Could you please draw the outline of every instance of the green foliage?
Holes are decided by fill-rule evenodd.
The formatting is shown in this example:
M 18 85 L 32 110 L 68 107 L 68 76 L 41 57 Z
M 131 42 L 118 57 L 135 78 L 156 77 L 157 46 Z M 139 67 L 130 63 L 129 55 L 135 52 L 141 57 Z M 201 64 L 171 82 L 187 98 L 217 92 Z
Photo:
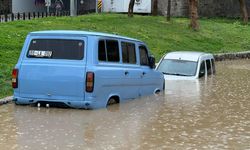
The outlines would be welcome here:
M 215 53 L 229 52 L 250 50 L 250 26 L 244 26 L 239 23 L 241 22 L 237 20 L 221 19 L 201 19 L 200 24 L 201 28 L 198 33 L 188 29 L 189 19 L 183 18 L 172 18 L 170 22 L 167 22 L 165 17 L 140 16 L 136 15 L 132 18 L 128 18 L 126 14 L 91 14 L 89 15 L 74 17 L 52 17 L 27 21 L 18 21 L 0 24 L 0 97 L 11 95 L 11 71 L 17 61 L 26 36 L 29 32 L 43 30 L 81 30 L 106 32 L 136 38 L 146 42 L 158 61 L 163 54 L 172 51 L 184 50 L 195 51 L 201 51 Z

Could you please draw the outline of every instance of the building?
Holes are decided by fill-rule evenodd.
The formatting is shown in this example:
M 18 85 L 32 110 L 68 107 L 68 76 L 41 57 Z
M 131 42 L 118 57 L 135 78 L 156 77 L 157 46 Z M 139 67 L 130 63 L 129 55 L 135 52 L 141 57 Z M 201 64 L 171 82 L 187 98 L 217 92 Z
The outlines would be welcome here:
M 129 0 L 102 0 L 103 4 L 103 9 L 101 9 L 105 12 L 111 12 L 126 13 L 128 12 Z M 134 8 L 134 12 L 137 13 L 151 13 L 151 0 L 136 0 L 135 3 Z
M 46 0 L 0 0 L 0 14 L 9 13 L 14 13 L 41 12 L 45 12 L 47 11 Z M 95 12 L 96 8 L 96 1 L 94 0 L 76 0 L 77 4 L 77 11 L 79 14 L 91 12 Z M 61 0 L 63 4 L 62 11 L 70 11 L 70 0 Z M 55 12 L 55 2 L 60 0 L 52 0 L 51 1 L 51 5 L 49 8 L 50 12 Z

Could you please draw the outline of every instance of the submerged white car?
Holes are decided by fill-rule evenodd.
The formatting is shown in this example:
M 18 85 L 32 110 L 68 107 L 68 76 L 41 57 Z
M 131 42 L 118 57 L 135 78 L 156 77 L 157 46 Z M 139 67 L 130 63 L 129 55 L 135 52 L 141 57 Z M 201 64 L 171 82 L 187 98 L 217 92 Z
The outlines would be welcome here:
M 161 59 L 156 68 L 156 69 L 164 74 L 164 78 L 167 79 L 171 80 L 180 79 L 180 80 L 197 79 L 206 76 L 215 74 L 215 61 L 213 55 L 209 53 L 197 52 L 187 52 L 182 51 L 178 52 L 172 52 L 168 53 Z

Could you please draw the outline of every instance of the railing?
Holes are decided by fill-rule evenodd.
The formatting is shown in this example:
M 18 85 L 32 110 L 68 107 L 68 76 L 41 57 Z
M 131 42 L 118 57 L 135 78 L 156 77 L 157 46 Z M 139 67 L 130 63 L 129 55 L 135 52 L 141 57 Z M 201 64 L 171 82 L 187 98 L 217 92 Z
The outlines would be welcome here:
M 30 13 L 32 12 L 26 13 L 16 13 L 6 14 L 0 15 L 0 23 L 5 22 L 9 22 L 19 20 L 29 20 L 37 18 L 41 18 L 53 16 L 58 16 L 56 17 L 65 16 L 69 16 L 70 14 L 70 12 L 68 11 L 64 11 L 60 12 L 53 12 L 49 13 L 45 12 L 34 12 Z

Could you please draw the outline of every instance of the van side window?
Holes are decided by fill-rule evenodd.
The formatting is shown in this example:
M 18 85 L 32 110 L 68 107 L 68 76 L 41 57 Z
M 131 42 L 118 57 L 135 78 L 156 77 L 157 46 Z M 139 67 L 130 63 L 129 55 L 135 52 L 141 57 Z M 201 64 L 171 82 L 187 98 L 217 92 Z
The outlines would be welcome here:
M 215 63 L 214 59 L 210 60 L 212 61 L 212 65 L 213 73 L 214 75 L 216 73 L 215 64 Z
M 210 75 L 212 74 L 212 71 L 210 59 L 208 60 L 206 60 L 207 74 Z
M 106 61 L 106 54 L 105 41 L 104 40 L 100 40 L 98 46 L 99 44 L 98 51 L 98 59 L 101 61 Z
M 131 43 L 123 42 L 121 42 L 122 50 L 122 57 L 123 63 L 134 64 L 136 64 L 136 57 L 135 44 Z
M 205 61 L 202 61 L 201 65 L 200 66 L 199 74 L 199 78 L 203 77 L 205 74 Z
M 98 59 L 101 61 L 114 62 L 118 62 L 120 61 L 119 48 L 118 41 L 112 40 L 100 40 L 98 46 Z
M 140 64 L 142 65 L 149 66 L 149 62 L 147 50 L 145 46 L 141 46 L 139 47 L 140 55 Z

